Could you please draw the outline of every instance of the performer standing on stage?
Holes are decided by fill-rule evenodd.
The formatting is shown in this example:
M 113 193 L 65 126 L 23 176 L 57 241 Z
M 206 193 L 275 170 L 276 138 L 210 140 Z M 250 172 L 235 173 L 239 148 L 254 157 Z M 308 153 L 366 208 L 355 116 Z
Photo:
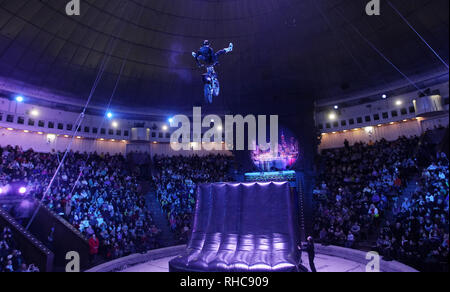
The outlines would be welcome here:
M 312 237 L 310 235 L 307 239 L 307 243 L 303 249 L 301 245 L 297 248 L 301 251 L 306 251 L 308 254 L 310 267 L 312 272 L 314 273 L 317 272 L 314 262 L 315 256 L 315 250 L 314 241 Z

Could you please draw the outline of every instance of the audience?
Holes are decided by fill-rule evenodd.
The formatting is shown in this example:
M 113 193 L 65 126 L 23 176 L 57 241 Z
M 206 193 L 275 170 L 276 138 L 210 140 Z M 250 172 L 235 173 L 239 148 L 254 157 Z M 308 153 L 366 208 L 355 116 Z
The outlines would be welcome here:
M 135 175 L 130 169 L 124 157 L 119 155 L 90 155 L 70 152 L 44 201 L 48 207 L 64 218 L 82 233 L 87 238 L 91 238 L 95 233 L 100 242 L 99 253 L 109 259 L 120 257 L 132 253 L 159 247 L 156 238 L 159 233 L 158 229 L 154 226 L 151 215 L 146 208 L 146 203 Z M 19 147 L 8 146 L 4 149 L 0 148 L 0 186 L 20 184 L 26 186 L 29 193 L 38 199 L 41 199 L 63 155 L 59 153 L 37 153 L 32 150 L 24 151 Z M 80 180 L 75 185 L 81 169 L 83 173 Z
M 0 272 L 39 272 L 39 270 L 36 266 L 32 264 L 28 266 L 25 262 L 21 252 L 17 248 L 11 231 L 9 228 L 5 227 L 0 235 Z
M 410 265 L 421 268 L 427 271 L 443 270 L 448 269 L 449 239 L 449 163 L 444 153 L 438 153 L 436 159 L 429 167 L 424 169 L 421 176 L 418 180 L 415 190 L 410 198 L 406 197 L 400 212 L 394 218 L 395 224 L 386 223 L 381 230 L 377 243 L 377 247 L 382 254 L 388 259 L 397 259 Z
M 189 157 L 177 156 L 172 157 L 160 156 L 155 156 L 154 161 L 157 172 L 153 177 L 156 188 L 157 195 L 163 210 L 167 215 L 172 230 L 179 236 L 180 240 L 186 240 L 190 229 L 190 225 L 195 207 L 196 188 L 198 184 L 212 182 L 231 181 L 229 174 L 232 164 L 232 158 L 227 156 L 214 155 L 204 157 L 194 156 Z
M 357 143 L 351 147 L 347 141 L 344 148 L 327 150 L 322 153 L 319 164 L 321 169 L 316 187 L 313 192 L 315 201 L 314 226 L 315 235 L 322 243 L 357 248 L 364 243 L 376 242 L 375 247 L 387 260 L 394 259 L 409 263 L 421 269 L 426 267 L 419 263 L 447 263 L 448 249 L 448 161 L 444 153 L 439 153 L 434 160 L 432 148 L 425 140 L 418 137 L 402 137 L 390 143 L 384 139 L 370 144 Z M 407 190 L 408 182 L 416 180 L 417 184 L 414 194 L 409 199 Z

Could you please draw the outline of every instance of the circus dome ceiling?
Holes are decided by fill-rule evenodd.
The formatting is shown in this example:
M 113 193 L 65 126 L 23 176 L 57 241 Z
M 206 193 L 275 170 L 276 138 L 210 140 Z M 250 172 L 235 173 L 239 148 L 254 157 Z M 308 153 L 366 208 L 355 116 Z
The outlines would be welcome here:
M 114 90 L 113 105 L 142 108 L 154 108 L 171 111 L 201 104 L 202 98 L 201 70 L 196 67 L 190 52 L 197 50 L 204 39 L 210 40 L 214 49 L 221 49 L 233 41 L 236 50 L 231 54 L 223 57 L 217 70 L 222 84 L 222 95 L 214 102 L 214 107 L 225 109 L 253 108 L 273 109 L 281 107 L 293 112 L 301 99 L 327 100 L 350 95 L 367 89 L 384 87 L 397 82 L 405 82 L 405 78 L 392 65 L 413 80 L 448 71 L 430 50 L 392 8 L 383 1 L 381 16 L 368 16 L 365 12 L 366 0 L 81 0 L 81 16 L 66 15 L 66 0 L 2 0 L 0 4 L 0 77 L 12 84 L 61 93 L 81 102 L 86 100 L 94 84 L 98 73 L 103 72 L 93 97 L 93 105 L 106 105 Z M 420 0 L 414 1 L 392 0 L 391 2 L 448 64 L 449 0 Z

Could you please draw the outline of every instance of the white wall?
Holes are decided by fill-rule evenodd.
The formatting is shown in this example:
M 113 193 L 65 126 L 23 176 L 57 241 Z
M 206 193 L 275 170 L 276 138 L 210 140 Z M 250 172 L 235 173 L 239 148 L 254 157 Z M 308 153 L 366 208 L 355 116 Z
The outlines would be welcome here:
M 449 123 L 449 118 L 447 113 L 445 116 L 431 119 L 422 119 L 422 118 L 400 122 L 391 125 L 389 124 L 380 126 L 375 126 L 371 127 L 372 131 L 366 131 L 366 128 L 360 128 L 356 130 L 350 130 L 338 132 L 322 134 L 321 144 L 319 147 L 319 151 L 332 148 L 339 148 L 344 146 L 344 141 L 348 140 L 350 145 L 360 142 L 369 143 L 367 142 L 373 141 L 374 142 L 383 138 L 389 141 L 393 141 L 397 139 L 401 136 L 411 137 L 412 136 L 419 136 L 428 129 L 432 129 L 435 127 L 442 126 L 446 127 Z
M 1 127 L 0 132 L 0 146 L 5 147 L 6 145 L 19 146 L 25 150 L 32 149 L 38 152 L 51 152 L 52 150 L 61 151 L 65 151 L 72 138 L 66 138 L 63 136 L 58 136 L 54 141 L 49 143 L 47 136 L 47 134 L 40 135 L 36 133 L 26 133 L 17 130 L 11 131 Z M 117 154 L 125 154 L 126 148 L 126 143 L 122 142 L 101 141 L 89 139 L 75 139 L 72 145 L 72 150 L 82 152 L 91 152 Z
M 134 152 L 138 152 L 147 153 L 151 155 L 177 156 L 181 155 L 182 156 L 193 156 L 191 155 L 203 156 L 219 154 L 224 155 L 231 156 L 233 152 L 223 150 L 224 151 L 208 151 L 204 150 L 196 151 L 191 150 L 189 151 L 174 151 L 169 143 L 156 143 L 158 144 L 150 143 L 129 143 L 127 146 L 127 153 Z M 222 145 L 222 149 L 225 147 Z

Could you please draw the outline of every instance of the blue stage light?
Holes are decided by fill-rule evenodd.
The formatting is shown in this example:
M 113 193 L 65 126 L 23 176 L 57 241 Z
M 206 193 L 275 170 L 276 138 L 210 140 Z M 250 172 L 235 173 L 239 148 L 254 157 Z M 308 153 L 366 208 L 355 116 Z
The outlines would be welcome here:
M 107 112 L 106 117 L 107 115 L 107 118 L 111 119 L 113 117 L 113 113 L 111 112 Z
M 23 96 L 16 96 L 15 100 L 20 103 L 22 103 L 24 100 Z
M 24 194 L 28 191 L 27 190 L 25 187 L 20 187 L 19 189 L 19 193 L 23 195 Z
M 169 118 L 168 120 L 170 124 L 171 123 L 174 121 L 173 118 Z

